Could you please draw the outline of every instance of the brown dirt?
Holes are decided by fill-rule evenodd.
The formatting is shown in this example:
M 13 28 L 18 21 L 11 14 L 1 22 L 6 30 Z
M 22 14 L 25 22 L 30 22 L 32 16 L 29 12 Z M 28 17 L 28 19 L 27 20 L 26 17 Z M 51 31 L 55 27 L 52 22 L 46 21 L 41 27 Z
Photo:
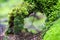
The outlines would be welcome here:
M 10 33 L 9 38 L 8 40 L 42 40 L 41 35 L 41 33 L 34 34 L 30 33 L 20 33 L 20 35 L 11 35 Z

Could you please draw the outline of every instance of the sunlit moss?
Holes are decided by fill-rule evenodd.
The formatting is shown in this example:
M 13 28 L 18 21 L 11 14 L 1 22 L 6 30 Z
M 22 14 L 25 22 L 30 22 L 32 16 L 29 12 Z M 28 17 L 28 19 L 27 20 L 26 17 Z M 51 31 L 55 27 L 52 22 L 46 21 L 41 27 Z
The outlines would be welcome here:
M 46 33 L 43 40 L 60 40 L 60 19 L 56 20 L 58 21 L 55 21 L 53 25 Z

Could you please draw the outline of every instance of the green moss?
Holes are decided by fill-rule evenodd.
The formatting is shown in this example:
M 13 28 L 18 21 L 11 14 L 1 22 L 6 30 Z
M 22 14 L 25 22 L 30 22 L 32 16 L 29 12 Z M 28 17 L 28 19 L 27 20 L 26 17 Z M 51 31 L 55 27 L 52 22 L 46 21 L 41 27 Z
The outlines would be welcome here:
M 55 22 L 54 23 L 54 24 L 46 33 L 43 40 L 60 40 L 60 19 Z

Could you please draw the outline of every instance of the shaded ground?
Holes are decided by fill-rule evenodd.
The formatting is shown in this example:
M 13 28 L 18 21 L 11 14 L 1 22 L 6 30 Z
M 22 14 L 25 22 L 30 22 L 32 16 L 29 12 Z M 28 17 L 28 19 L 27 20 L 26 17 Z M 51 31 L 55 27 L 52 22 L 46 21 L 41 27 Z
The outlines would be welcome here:
M 41 35 L 41 33 L 38 33 L 34 35 L 30 33 L 20 33 L 20 35 L 14 35 L 10 34 L 9 37 L 9 39 L 7 40 L 42 40 Z

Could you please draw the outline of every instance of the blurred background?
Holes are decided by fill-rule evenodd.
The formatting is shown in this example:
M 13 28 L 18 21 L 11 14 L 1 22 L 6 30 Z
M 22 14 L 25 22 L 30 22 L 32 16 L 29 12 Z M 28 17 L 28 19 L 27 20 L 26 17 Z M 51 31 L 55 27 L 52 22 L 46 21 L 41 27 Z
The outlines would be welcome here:
M 24 0 L 0 0 L 0 39 L 2 34 L 3 36 L 2 32 L 3 34 L 4 32 L 8 27 L 8 14 L 11 9 L 12 11 L 12 8 L 16 6 L 18 4 L 22 2 Z M 0 40 L 2 40 L 1 38 Z M 2 38 L 3 38 L 3 37 L 2 36 Z M 5 40 L 5 39 L 4 38 L 4 40 Z
M 8 15 L 9 11 L 11 11 L 13 7 L 14 7 L 18 4 L 22 2 L 24 0 L 0 0 L 0 24 L 3 25 L 8 25 L 7 20 L 8 22 Z
M 20 3 L 24 0 L 0 0 L 0 19 L 3 18 L 7 17 L 8 16 L 8 12 L 19 3 Z
M 20 3 L 24 0 L 0 0 L 0 24 L 7 24 L 8 14 L 9 11 L 19 3 Z

